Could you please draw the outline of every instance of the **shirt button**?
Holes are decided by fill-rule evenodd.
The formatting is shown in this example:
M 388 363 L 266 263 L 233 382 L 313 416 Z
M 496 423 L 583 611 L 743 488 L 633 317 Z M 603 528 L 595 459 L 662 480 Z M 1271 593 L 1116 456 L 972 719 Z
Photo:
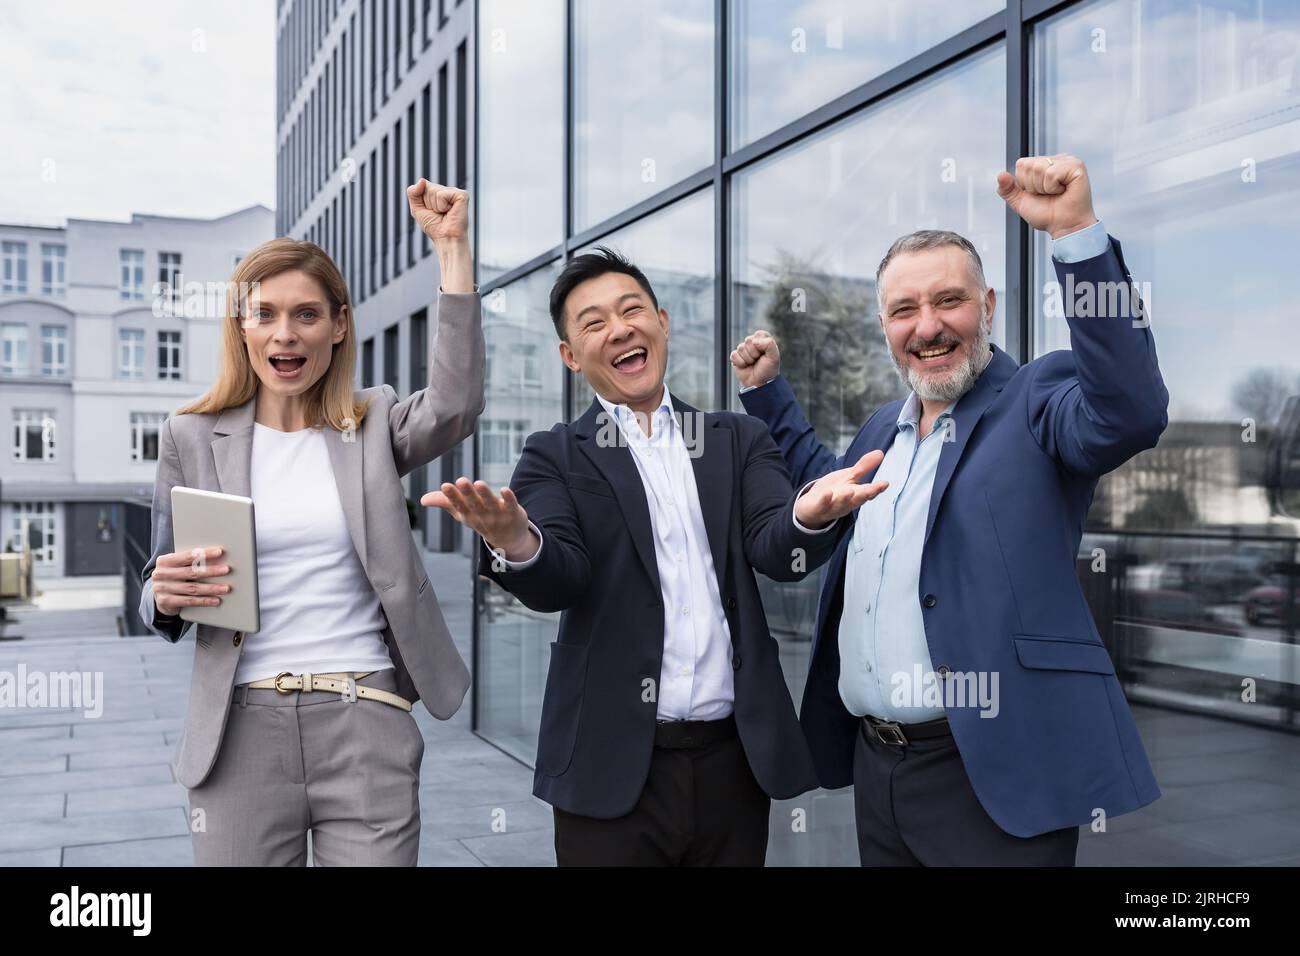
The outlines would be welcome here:
M 680 562 L 685 560 L 684 552 L 679 551 L 676 556 L 676 560 Z
M 933 608 L 937 603 L 937 599 L 935 595 L 931 594 L 925 594 L 922 600 L 923 605 L 927 608 Z
M 865 610 L 868 614 L 871 610 L 871 605 L 872 604 L 868 603 L 865 608 Z
M 689 676 L 690 672 L 689 668 L 685 666 L 682 666 L 679 671 L 679 676 L 685 677 Z
M 871 672 L 873 669 L 872 665 L 868 662 L 864 664 L 866 672 Z
M 685 616 L 689 616 L 690 611 L 689 607 L 683 607 L 680 612 Z

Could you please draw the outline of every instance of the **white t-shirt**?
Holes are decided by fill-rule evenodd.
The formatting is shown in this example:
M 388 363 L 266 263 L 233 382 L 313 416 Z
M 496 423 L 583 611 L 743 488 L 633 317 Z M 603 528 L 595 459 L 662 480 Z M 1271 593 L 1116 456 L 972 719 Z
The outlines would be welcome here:
M 394 666 L 382 636 L 384 624 L 380 605 L 349 535 L 323 431 L 309 428 L 288 433 L 254 422 L 250 488 L 254 500 L 261 630 L 246 637 L 235 677 L 236 684 L 265 679 L 286 671 L 296 674 L 379 670 Z

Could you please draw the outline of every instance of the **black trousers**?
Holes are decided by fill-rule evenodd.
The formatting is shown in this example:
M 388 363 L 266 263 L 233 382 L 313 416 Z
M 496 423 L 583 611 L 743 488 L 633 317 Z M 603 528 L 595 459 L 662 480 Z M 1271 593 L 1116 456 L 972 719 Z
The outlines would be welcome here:
M 764 866 L 767 849 L 770 799 L 754 778 L 738 735 L 700 746 L 676 748 L 655 747 L 647 781 L 635 807 L 623 817 L 599 820 L 554 808 L 556 857 L 558 866 Z
M 1016 837 L 1003 831 L 982 808 L 967 776 L 955 743 L 950 735 L 915 741 L 900 747 L 885 744 L 860 729 L 854 748 L 854 796 L 860 860 L 863 866 L 1075 866 L 1079 827 L 1070 827 L 1029 838 Z

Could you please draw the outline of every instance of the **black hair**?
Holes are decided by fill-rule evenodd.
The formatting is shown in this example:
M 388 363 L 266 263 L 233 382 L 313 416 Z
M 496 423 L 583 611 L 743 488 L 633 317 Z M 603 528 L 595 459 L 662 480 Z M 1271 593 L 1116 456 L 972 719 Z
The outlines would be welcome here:
M 549 311 L 557 333 L 562 340 L 567 341 L 564 312 L 566 299 L 580 283 L 612 272 L 631 276 L 650 297 L 657 313 L 659 304 L 647 278 L 640 268 L 615 250 L 602 245 L 595 247 L 594 251 L 576 256 L 567 263 L 552 287 L 549 299 Z

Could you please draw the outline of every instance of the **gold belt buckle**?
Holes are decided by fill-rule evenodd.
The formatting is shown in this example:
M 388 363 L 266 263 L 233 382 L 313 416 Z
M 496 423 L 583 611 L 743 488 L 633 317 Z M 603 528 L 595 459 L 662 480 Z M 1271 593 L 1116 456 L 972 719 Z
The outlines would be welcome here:
M 283 694 L 287 694 L 292 693 L 292 689 L 282 687 L 281 682 L 283 678 L 289 677 L 293 676 L 291 672 L 285 672 L 278 673 L 274 679 L 274 686 L 276 691 Z

